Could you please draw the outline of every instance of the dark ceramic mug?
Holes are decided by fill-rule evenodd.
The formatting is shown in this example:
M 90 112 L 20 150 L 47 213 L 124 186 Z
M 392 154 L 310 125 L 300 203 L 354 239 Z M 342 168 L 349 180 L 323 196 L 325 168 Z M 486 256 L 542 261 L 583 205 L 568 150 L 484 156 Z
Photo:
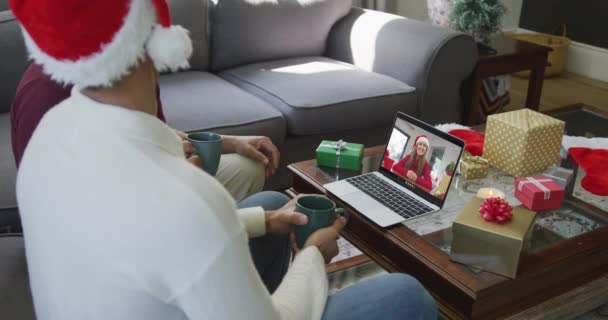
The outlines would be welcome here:
M 348 218 L 348 212 L 342 208 L 336 208 L 335 202 L 322 196 L 311 195 L 301 197 L 297 200 L 295 211 L 305 214 L 308 218 L 308 222 L 306 225 L 296 226 L 295 230 L 297 246 L 301 249 L 310 235 L 319 229 L 331 226 L 339 215 Z

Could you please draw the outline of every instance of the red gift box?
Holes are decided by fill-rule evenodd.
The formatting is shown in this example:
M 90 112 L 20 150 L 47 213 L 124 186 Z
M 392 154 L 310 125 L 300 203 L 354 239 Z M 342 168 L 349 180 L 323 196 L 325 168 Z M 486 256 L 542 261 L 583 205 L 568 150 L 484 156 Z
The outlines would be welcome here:
M 515 197 L 523 203 L 528 208 L 532 210 L 543 210 L 560 208 L 565 195 L 565 190 L 556 182 L 546 176 L 538 176 L 534 177 L 527 177 L 515 179 Z

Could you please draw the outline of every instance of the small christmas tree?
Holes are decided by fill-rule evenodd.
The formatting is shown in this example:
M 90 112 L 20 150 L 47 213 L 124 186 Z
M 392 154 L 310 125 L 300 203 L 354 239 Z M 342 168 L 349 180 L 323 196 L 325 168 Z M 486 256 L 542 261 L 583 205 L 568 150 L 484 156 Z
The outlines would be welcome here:
M 471 34 L 475 40 L 486 44 L 490 42 L 491 36 L 500 30 L 501 20 L 506 11 L 506 7 L 502 4 L 500 0 L 454 0 L 452 11 L 450 15 L 450 26 L 455 30 Z
M 449 176 L 453 175 L 454 172 L 456 168 L 456 166 L 454 162 L 449 163 L 445 170 L 446 172 Z

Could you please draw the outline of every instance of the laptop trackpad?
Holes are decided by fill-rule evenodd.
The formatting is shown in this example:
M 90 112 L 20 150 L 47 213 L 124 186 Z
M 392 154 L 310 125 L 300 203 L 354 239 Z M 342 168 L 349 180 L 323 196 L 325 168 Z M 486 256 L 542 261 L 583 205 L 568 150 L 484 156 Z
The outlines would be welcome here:
M 367 213 L 369 211 L 379 207 L 380 205 L 378 202 L 363 192 L 359 191 L 360 192 L 351 193 L 341 196 L 341 198 L 359 211 Z
M 361 191 L 349 183 L 345 181 L 338 181 L 336 182 L 335 182 L 324 185 L 324 188 L 335 195 L 343 199 L 345 195 L 352 193 L 358 193 Z
M 404 221 L 405 219 L 392 211 L 363 192 L 357 192 L 340 197 L 346 202 L 356 209 L 368 218 L 380 226 L 385 227 Z

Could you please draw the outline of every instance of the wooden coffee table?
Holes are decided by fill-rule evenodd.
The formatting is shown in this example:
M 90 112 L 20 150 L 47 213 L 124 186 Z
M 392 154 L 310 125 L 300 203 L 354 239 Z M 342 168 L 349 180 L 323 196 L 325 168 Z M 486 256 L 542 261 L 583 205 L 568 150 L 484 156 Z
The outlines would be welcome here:
M 608 296 L 608 290 L 604 284 L 588 289 L 582 286 L 608 280 L 608 219 L 606 199 L 597 199 L 581 193 L 580 188 L 571 188 L 562 209 L 539 212 L 528 250 L 523 258 L 517 278 L 511 279 L 487 272 L 472 269 L 466 266 L 450 261 L 451 225 L 456 215 L 479 187 L 494 183 L 503 183 L 505 188 L 514 183 L 513 179 L 492 169 L 487 179 L 466 181 L 459 176 L 455 177 L 447 197 L 445 208 L 436 213 L 388 228 L 380 228 L 346 204 L 328 195 L 351 212 L 351 217 L 342 235 L 387 271 L 408 273 L 419 279 L 438 301 L 441 317 L 449 319 L 495 319 L 517 314 L 550 299 L 573 292 L 574 297 L 583 291 L 591 297 Z M 294 193 L 317 193 L 326 194 L 323 184 L 358 174 L 354 172 L 318 167 L 314 159 L 293 164 L 288 167 L 294 174 L 293 187 L 289 190 Z M 364 149 L 363 172 L 376 170 L 381 159 L 384 146 Z M 582 172 L 578 172 L 577 179 L 579 186 Z M 567 296 L 564 303 L 575 302 Z M 531 318 L 527 315 L 522 318 Z

